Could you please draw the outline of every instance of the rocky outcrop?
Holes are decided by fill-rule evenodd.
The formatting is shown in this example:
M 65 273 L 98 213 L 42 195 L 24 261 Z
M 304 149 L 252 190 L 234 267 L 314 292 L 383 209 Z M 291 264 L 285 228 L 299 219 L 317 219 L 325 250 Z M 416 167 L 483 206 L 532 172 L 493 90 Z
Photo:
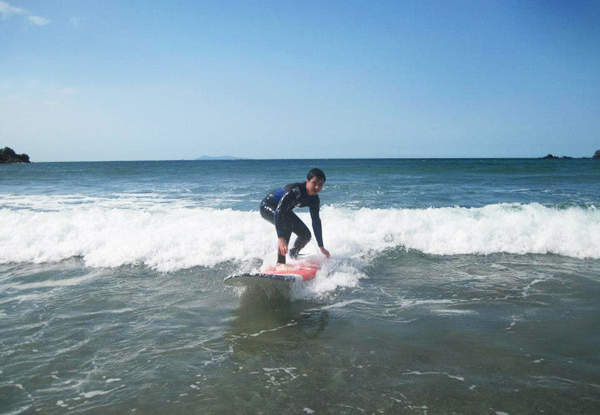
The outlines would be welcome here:
M 553 154 L 549 154 L 541 159 L 573 159 L 573 157 L 567 156 L 561 156 L 563 157 L 554 156 Z M 600 159 L 600 150 L 597 150 L 592 158 L 595 159 Z M 584 159 L 588 157 L 583 157 Z
M 8 147 L 0 149 L 0 163 L 30 163 L 30 157 L 26 154 L 16 154 L 15 151 Z

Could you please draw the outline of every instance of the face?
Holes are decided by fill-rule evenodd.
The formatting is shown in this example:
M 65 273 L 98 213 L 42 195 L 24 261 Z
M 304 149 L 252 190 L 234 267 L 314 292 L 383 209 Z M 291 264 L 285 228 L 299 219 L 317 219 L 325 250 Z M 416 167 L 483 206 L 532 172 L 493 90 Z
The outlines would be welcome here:
M 311 196 L 317 195 L 322 189 L 324 185 L 324 181 L 317 178 L 318 177 L 314 177 L 310 180 L 306 180 L 306 187 L 308 195 Z

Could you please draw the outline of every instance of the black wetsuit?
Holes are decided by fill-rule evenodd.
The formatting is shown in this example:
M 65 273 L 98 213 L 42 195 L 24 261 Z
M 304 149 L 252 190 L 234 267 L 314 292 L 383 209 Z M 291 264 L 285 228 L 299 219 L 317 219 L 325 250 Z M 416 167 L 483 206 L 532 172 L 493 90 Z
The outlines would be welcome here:
M 293 211 L 294 207 L 309 207 L 312 220 L 312 226 L 319 247 L 323 247 L 322 230 L 321 222 L 319 214 L 320 202 L 318 195 L 308 196 L 306 189 L 306 183 L 292 183 L 271 192 L 262 200 L 260 208 L 261 216 L 266 220 L 275 225 L 278 237 L 284 237 L 288 245 L 292 232 L 298 236 L 293 246 L 290 250 L 290 256 L 295 257 L 298 253 L 311 239 L 311 234 L 309 229 Z M 285 256 L 278 253 L 278 263 L 285 263 Z

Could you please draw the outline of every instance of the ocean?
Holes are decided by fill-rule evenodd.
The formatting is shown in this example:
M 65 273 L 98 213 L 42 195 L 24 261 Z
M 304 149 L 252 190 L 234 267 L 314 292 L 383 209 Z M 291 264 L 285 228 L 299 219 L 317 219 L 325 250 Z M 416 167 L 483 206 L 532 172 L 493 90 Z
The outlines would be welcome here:
M 600 161 L 588 159 L 358 159 L 354 160 L 261 160 L 49 163 L 0 165 L 0 414 L 274 414 L 493 414 L 600 414 Z M 233 273 L 257 269 L 276 260 L 276 236 L 273 227 L 259 216 L 259 202 L 270 190 L 290 182 L 303 181 L 311 167 L 323 168 L 328 178 L 321 195 L 324 244 L 331 253 L 314 280 L 276 294 L 225 286 L 222 279 Z M 300 217 L 311 227 L 307 209 L 296 209 Z M 304 252 L 318 256 L 316 243 L 311 241 Z

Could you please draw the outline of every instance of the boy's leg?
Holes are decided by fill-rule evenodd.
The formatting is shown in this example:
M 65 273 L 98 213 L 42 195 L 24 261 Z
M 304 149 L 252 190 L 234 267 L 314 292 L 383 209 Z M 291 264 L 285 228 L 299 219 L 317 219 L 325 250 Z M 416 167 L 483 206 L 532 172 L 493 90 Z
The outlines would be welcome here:
M 272 224 L 275 225 L 274 214 L 274 209 L 270 206 L 265 203 L 261 203 L 260 210 L 261 216 L 266 220 Z M 286 217 L 285 224 L 285 234 L 284 236 L 288 245 L 291 236 L 292 228 L 292 223 L 289 218 Z M 277 257 L 277 264 L 286 264 L 286 259 L 285 255 L 281 254 L 278 248 Z
M 293 213 L 290 213 L 290 218 L 292 221 L 292 230 L 297 236 L 293 246 L 290 250 L 290 257 L 296 258 L 301 250 L 307 245 L 311 238 L 311 233 L 307 226 L 302 221 L 298 216 Z
M 288 245 L 289 243 L 292 231 L 297 235 L 294 245 L 289 251 L 291 257 L 296 258 L 301 249 L 303 249 L 310 240 L 312 235 L 309 229 L 299 217 L 294 212 L 289 212 L 285 217 L 284 224 L 285 222 L 285 234 L 284 236 Z M 274 224 L 274 209 L 266 204 L 262 203 L 260 209 L 261 216 L 266 220 L 273 224 Z M 284 264 L 286 263 L 286 257 L 278 251 L 277 263 Z

